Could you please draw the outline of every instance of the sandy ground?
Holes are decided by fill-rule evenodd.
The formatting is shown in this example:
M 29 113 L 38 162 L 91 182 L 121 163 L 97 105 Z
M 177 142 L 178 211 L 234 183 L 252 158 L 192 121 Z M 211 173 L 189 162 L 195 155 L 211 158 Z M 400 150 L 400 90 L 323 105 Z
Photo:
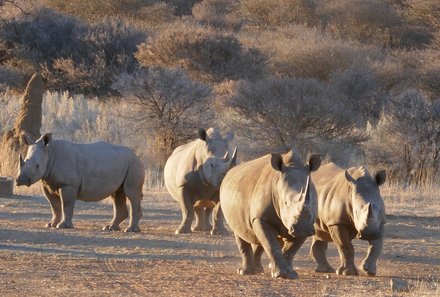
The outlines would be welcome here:
M 440 213 L 427 207 L 419 212 L 410 209 L 404 212 L 395 211 L 388 216 L 384 249 L 378 264 L 378 277 L 365 276 L 349 277 L 314 273 L 314 264 L 308 254 L 310 239 L 306 242 L 295 259 L 294 266 L 301 278 L 294 280 L 275 280 L 270 277 L 268 268 L 263 275 L 241 276 L 236 273 L 240 260 L 232 234 L 225 236 L 211 236 L 203 231 L 187 235 L 174 235 L 174 231 L 180 221 L 180 212 L 177 204 L 166 194 L 151 194 L 143 198 L 144 216 L 141 221 L 142 232 L 137 234 L 101 231 L 102 226 L 112 219 L 112 208 L 110 204 L 77 202 L 74 217 L 75 229 L 64 230 L 50 229 L 44 227 L 51 217 L 48 203 L 41 197 L 17 196 L 0 198 L 0 293 L 2 297 L 13 296 L 221 296 L 440 296 Z M 389 286 L 390 278 L 396 276 L 407 280 L 413 287 L 410 293 L 392 293 Z M 367 243 L 357 240 L 355 244 L 356 262 L 360 263 L 366 252 Z M 335 268 L 340 263 L 335 248 L 331 245 L 329 251 L 329 260 Z M 267 257 L 263 263 L 267 268 Z

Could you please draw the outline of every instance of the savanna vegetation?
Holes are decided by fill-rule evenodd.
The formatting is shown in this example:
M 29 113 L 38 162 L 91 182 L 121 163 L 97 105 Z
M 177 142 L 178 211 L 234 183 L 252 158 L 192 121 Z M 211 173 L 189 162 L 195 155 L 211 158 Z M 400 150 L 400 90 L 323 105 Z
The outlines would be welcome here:
M 195 137 L 198 127 L 216 126 L 235 131 L 241 161 L 268 151 L 284 151 L 292 146 L 305 155 L 310 151 L 321 152 L 342 165 L 366 163 L 375 168 L 387 168 L 390 180 L 408 185 L 425 185 L 439 183 L 440 157 L 440 2 L 436 0 L 204 0 L 120 0 L 96 1 L 74 0 L 0 0 L 0 83 L 2 111 L 0 129 L 7 129 L 18 110 L 17 92 L 22 91 L 28 78 L 37 70 L 46 78 L 48 91 L 45 97 L 43 128 L 46 132 L 53 131 L 55 136 L 80 141 L 105 140 L 132 146 L 146 161 L 147 167 L 160 169 L 170 152 L 177 146 Z

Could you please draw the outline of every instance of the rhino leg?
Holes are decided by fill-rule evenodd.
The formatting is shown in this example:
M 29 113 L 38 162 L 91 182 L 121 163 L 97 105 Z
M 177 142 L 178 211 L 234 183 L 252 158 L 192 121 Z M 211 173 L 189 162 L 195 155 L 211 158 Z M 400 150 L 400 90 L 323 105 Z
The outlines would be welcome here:
M 293 269 L 293 259 L 297 252 L 303 244 L 306 241 L 307 237 L 300 237 L 298 238 L 283 238 L 284 244 L 282 250 L 283 255 L 291 269 L 295 272 Z
M 52 214 L 52 218 L 50 222 L 46 224 L 46 227 L 56 227 L 59 222 L 60 222 L 62 214 L 62 210 L 61 199 L 58 195 L 50 193 L 43 185 L 43 191 L 45 196 L 49 202 L 51 206 Z
M 376 240 L 370 240 L 369 242 L 369 246 L 366 258 L 362 261 L 360 268 L 360 269 L 368 274 L 373 276 L 376 275 L 377 271 L 376 264 L 378 258 L 381 252 L 383 244 L 383 230 L 380 238 Z
M 254 274 L 254 255 L 251 244 L 245 241 L 241 238 L 239 236 L 235 235 L 237 246 L 242 257 L 242 263 L 240 267 L 238 268 L 237 272 L 242 275 L 245 275 Z
M 335 225 L 329 227 L 330 234 L 333 241 L 335 243 L 339 253 L 341 261 L 341 266 L 335 271 L 339 275 L 358 275 L 359 273 L 354 263 L 354 248 L 351 242 L 351 239 L 349 231 L 345 226 L 339 225 Z
M 114 215 L 112 221 L 107 225 L 103 227 L 103 230 L 117 231 L 121 231 L 119 224 L 124 221 L 128 216 L 129 215 L 126 202 L 126 197 L 121 188 L 117 192 L 112 195 L 113 207 Z
M 207 231 L 211 230 L 212 226 L 209 223 L 209 216 L 212 211 L 213 210 L 208 208 L 202 207 L 194 207 L 195 217 L 195 225 L 192 229 L 192 231 Z
M 218 202 L 215 206 L 213 210 L 213 216 L 212 214 L 213 222 L 213 226 L 211 231 L 211 235 L 226 235 L 229 233 L 228 232 L 224 226 L 224 216 L 222 211 L 221 208 L 220 202 Z
M 264 251 L 264 248 L 260 245 L 252 245 L 254 256 L 254 272 L 257 273 L 264 273 L 264 269 L 261 263 L 261 257 Z
M 294 279 L 298 277 L 297 273 L 293 271 L 289 264 L 287 262 L 282 252 L 280 244 L 277 238 L 278 234 L 277 230 L 271 225 L 263 220 L 259 219 L 255 219 L 253 222 L 253 229 L 257 237 L 267 254 L 270 260 L 271 264 L 271 273 L 273 278 L 285 278 Z
M 62 209 L 63 217 L 62 221 L 58 223 L 57 228 L 73 228 L 72 218 L 73 216 L 74 206 L 76 198 L 78 192 L 78 188 L 70 186 L 66 186 L 60 189 L 60 190 L 62 205 Z
M 315 261 L 317 263 L 317 267 L 314 272 L 325 272 L 323 273 L 335 272 L 335 269 L 331 267 L 331 266 L 328 262 L 326 254 L 328 246 L 328 242 L 326 241 L 322 241 L 318 239 L 314 236 L 313 239 L 310 252 L 312 257 Z
M 175 233 L 178 234 L 191 233 L 191 225 L 194 218 L 194 210 L 192 198 L 189 192 L 185 188 L 181 188 L 179 189 L 178 200 L 181 208 L 182 216 L 182 221 L 180 225 L 176 230 Z
M 142 188 L 144 180 L 143 167 L 139 164 L 133 164 L 129 168 L 128 172 L 122 187 L 125 195 L 129 202 L 130 210 L 129 212 L 130 216 L 129 224 L 125 231 L 126 232 L 140 232 L 139 221 L 142 216 L 142 212 L 141 203 L 143 197 Z

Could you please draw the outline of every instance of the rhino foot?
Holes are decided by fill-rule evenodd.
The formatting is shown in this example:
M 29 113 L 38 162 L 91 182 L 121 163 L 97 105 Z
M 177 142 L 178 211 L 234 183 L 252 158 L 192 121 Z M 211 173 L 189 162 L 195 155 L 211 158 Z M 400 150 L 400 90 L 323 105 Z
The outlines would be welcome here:
M 377 272 L 376 265 L 370 263 L 366 261 L 363 261 L 361 264 L 360 269 L 368 275 L 373 276 L 375 276 Z
M 115 225 L 109 225 L 111 224 L 104 226 L 102 230 L 107 231 L 119 231 L 122 229 L 119 226 Z
M 141 230 L 139 226 L 129 226 L 131 227 L 127 227 L 124 231 L 125 232 L 141 232 Z
M 264 269 L 262 265 L 257 265 L 259 266 L 254 267 L 253 272 L 256 274 L 262 274 L 264 273 Z
M 298 274 L 294 270 L 290 269 L 286 270 L 276 269 L 278 270 L 272 270 L 271 274 L 273 278 L 293 279 L 297 279 L 298 278 Z
M 336 270 L 336 274 L 339 275 L 349 276 L 352 275 L 359 275 L 359 273 L 356 267 L 347 267 L 341 266 Z
M 335 271 L 335 269 L 329 265 L 327 266 L 318 266 L 315 270 L 315 272 L 322 273 L 334 273 Z
M 201 225 L 197 225 L 193 227 L 192 230 L 193 231 L 207 231 L 211 230 L 212 226 L 205 226 Z
M 192 232 L 191 229 L 192 228 L 186 227 L 188 228 L 183 227 L 179 227 L 179 228 L 175 230 L 175 234 L 187 234 Z
M 247 267 L 244 267 L 240 266 L 237 270 L 238 274 L 243 275 L 249 275 L 254 274 L 254 272 L 251 268 Z
M 56 228 L 61 229 L 67 229 L 74 228 L 72 223 L 62 222 L 60 223 L 56 226 Z
M 224 229 L 215 229 L 211 230 L 210 234 L 213 235 L 227 235 L 230 233 L 227 230 L 223 228 Z
M 52 221 L 51 221 L 45 225 L 47 226 L 46 227 L 48 228 L 55 227 L 53 228 L 57 227 L 58 222 Z

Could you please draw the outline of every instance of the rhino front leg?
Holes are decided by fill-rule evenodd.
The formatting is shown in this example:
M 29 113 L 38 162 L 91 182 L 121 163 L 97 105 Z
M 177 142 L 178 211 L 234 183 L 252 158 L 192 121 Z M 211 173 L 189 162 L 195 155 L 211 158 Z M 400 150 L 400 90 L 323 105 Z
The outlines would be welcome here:
M 114 214 L 112 221 L 107 225 L 103 227 L 103 230 L 118 231 L 122 230 L 121 229 L 119 225 L 122 222 L 129 216 L 126 200 L 126 197 L 124 193 L 120 190 L 117 191 L 117 192 L 112 195 L 113 206 L 113 210 Z
M 331 226 L 330 225 L 329 229 L 331 237 L 335 244 L 338 250 L 341 261 L 341 266 L 335 271 L 339 275 L 358 275 L 359 273 L 354 263 L 354 248 L 351 242 L 351 239 L 349 231 L 345 226 L 339 225 Z
M 222 211 L 220 201 L 219 203 L 218 201 L 213 210 L 213 216 L 212 214 L 213 220 L 213 226 L 211 231 L 211 235 L 226 235 L 229 233 L 228 232 L 224 226 L 224 216 Z
M 266 222 L 260 219 L 255 219 L 253 222 L 253 229 L 257 237 L 267 254 L 270 260 L 271 264 L 271 274 L 273 278 L 285 278 L 294 279 L 298 277 L 297 273 L 293 271 L 289 264 L 287 262 L 282 252 L 280 244 L 277 238 L 278 234 L 277 230 L 273 226 Z
M 46 198 L 49 202 L 51 206 L 52 214 L 52 218 L 50 222 L 46 224 L 46 227 L 56 227 L 59 222 L 60 222 L 62 215 L 62 211 L 61 198 L 57 195 L 52 193 L 47 189 L 43 186 L 42 188 L 45 196 Z
M 296 254 L 300 248 L 304 243 L 306 241 L 307 237 L 299 237 L 297 238 L 283 238 L 284 244 L 282 250 L 282 252 L 288 264 L 292 270 L 296 273 L 293 269 L 293 259 Z
M 366 272 L 368 275 L 372 275 L 372 276 L 376 275 L 377 271 L 377 267 L 376 266 L 377 260 L 381 252 L 383 244 L 383 230 L 381 233 L 381 237 L 378 239 L 369 241 L 369 246 L 366 258 L 363 260 L 360 267 L 362 271 Z
M 180 188 L 179 193 L 179 203 L 181 208 L 182 216 L 182 221 L 180 225 L 176 230 L 175 233 L 178 234 L 191 233 L 191 225 L 194 218 L 194 210 L 192 198 L 191 196 L 186 189 L 182 188 Z
M 72 218 L 73 216 L 75 200 L 78 193 L 78 189 L 74 187 L 68 186 L 66 186 L 62 188 L 61 187 L 60 192 L 62 204 L 62 209 L 63 217 L 62 222 L 58 223 L 57 228 L 73 228 Z
M 328 242 L 326 241 L 322 241 L 318 239 L 317 239 L 314 235 L 313 240 L 311 247 L 311 255 L 317 264 L 317 268 L 316 266 L 315 272 L 325 272 L 323 273 L 335 272 L 335 270 L 328 262 L 326 252 L 327 254 Z
M 254 244 L 256 245 L 252 245 L 254 256 L 254 272 L 257 273 L 264 273 L 264 269 L 261 262 L 261 258 L 264 251 L 264 248 L 260 245 Z
M 245 241 L 241 238 L 239 236 L 235 235 L 235 237 L 238 249 L 242 257 L 242 263 L 240 267 L 238 268 L 237 272 L 242 275 L 245 275 L 254 274 L 254 255 L 251 244 Z

